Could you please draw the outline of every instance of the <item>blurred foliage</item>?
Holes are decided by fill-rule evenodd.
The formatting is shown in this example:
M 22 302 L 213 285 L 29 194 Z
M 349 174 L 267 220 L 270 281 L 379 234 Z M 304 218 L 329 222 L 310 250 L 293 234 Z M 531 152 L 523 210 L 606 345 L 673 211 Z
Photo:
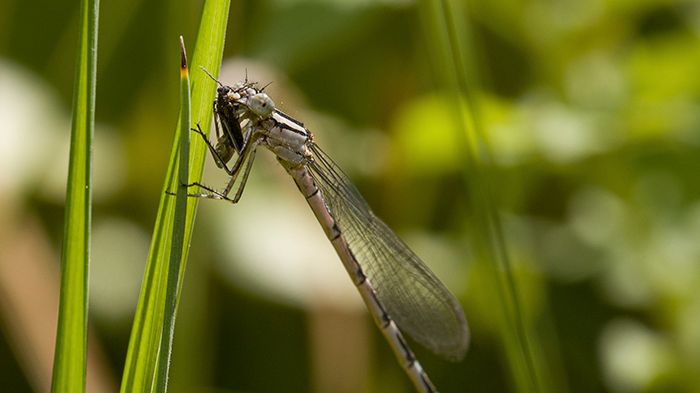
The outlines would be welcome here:
M 700 241 L 700 159 L 700 6 L 695 2 L 667 0 L 571 0 L 562 2 L 535 0 L 465 2 L 475 50 L 471 55 L 482 77 L 480 90 L 474 91 L 497 165 L 492 175 L 527 319 L 545 345 L 534 349 L 551 367 L 550 383 L 560 392 L 700 392 Z M 306 123 L 321 144 L 351 176 L 377 213 L 411 245 L 461 299 L 473 333 L 472 346 L 464 361 L 452 365 L 416 347 L 416 351 L 434 381 L 444 392 L 505 392 L 513 390 L 496 337 L 494 308 L 499 306 L 482 280 L 465 232 L 481 230 L 468 221 L 467 196 L 443 93 L 435 87 L 435 63 L 414 2 L 406 0 L 269 0 L 232 2 L 222 78 L 228 84 L 245 77 L 265 83 L 279 107 Z M 336 377 L 333 391 L 406 392 L 409 385 L 357 298 L 300 196 L 282 170 L 263 151 L 239 206 L 202 202 L 194 236 L 175 338 L 171 391 L 330 392 L 324 375 Z M 102 3 L 99 43 L 94 187 L 95 205 L 91 298 L 92 346 L 102 347 L 102 365 L 113 378 L 121 373 L 130 328 L 178 112 L 178 34 L 194 38 L 202 2 L 128 0 Z M 0 286 L 0 379 L 11 392 L 41 391 L 41 363 L 20 316 L 40 307 L 12 301 L 9 282 L 33 283 L 17 268 L 35 260 L 7 257 L 29 229 L 52 247 L 42 265 L 55 278 L 60 244 L 79 2 L 1 0 L 0 5 L 0 113 L 4 123 L 0 148 Z M 224 183 L 209 164 L 206 178 L 215 187 Z M 322 323 L 329 314 L 344 328 L 332 330 Z M 34 295 L 58 296 L 36 285 Z

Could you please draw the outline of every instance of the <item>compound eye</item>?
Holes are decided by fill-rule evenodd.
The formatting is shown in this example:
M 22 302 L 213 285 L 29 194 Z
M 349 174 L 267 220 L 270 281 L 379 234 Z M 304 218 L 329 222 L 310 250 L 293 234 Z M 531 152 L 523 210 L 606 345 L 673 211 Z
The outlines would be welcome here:
M 268 118 L 272 113 L 275 109 L 275 105 L 272 99 L 264 93 L 257 93 L 248 99 L 247 104 L 251 111 L 261 118 Z

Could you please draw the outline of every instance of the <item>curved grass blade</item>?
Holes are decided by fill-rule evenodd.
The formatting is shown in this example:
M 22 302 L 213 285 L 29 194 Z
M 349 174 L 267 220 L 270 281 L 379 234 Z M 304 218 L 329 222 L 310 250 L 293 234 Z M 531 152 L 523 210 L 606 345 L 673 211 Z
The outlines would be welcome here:
M 141 292 L 132 330 L 120 392 L 153 392 L 158 378 L 158 357 L 161 350 L 169 266 L 173 246 L 174 217 L 177 199 L 166 193 L 177 191 L 180 181 L 177 175 L 179 143 L 181 132 L 189 133 L 190 123 L 186 126 L 178 124 L 157 216 Z M 222 60 L 225 32 L 227 24 L 230 1 L 208 0 L 205 2 L 196 42 L 192 64 L 203 67 L 217 74 Z M 201 122 L 202 129 L 209 130 L 212 116 L 212 98 L 215 94 L 215 86 L 203 72 L 192 74 L 191 83 L 192 90 L 191 101 L 192 115 L 195 120 Z M 175 308 L 178 300 L 188 248 L 193 227 L 197 203 L 197 199 L 188 201 L 186 209 L 182 245 L 176 247 L 181 253 L 175 297 Z M 195 181 L 201 178 L 205 156 L 203 142 L 195 140 L 190 148 L 189 161 L 190 181 Z
M 479 111 L 472 93 L 478 84 L 476 67 L 466 59 L 469 36 L 465 23 L 459 19 L 462 14 L 457 2 L 449 0 L 423 0 L 422 5 L 428 39 L 434 50 L 433 56 L 439 69 L 440 82 L 452 99 L 451 107 L 463 153 L 465 180 L 469 189 L 475 227 L 481 229 L 470 232 L 478 261 L 485 262 L 484 270 L 502 310 L 501 335 L 515 385 L 519 392 L 539 392 L 549 390 L 547 384 L 543 384 L 538 374 L 548 375 L 545 362 L 541 357 L 535 357 L 531 343 L 537 341 L 537 336 L 530 331 L 523 312 L 506 241 L 495 203 L 495 192 L 491 183 L 493 162 L 489 144 L 480 121 Z
M 86 379 L 87 314 L 88 296 L 88 278 L 90 251 L 91 210 L 92 190 L 92 145 L 94 130 L 97 42 L 99 0 L 82 0 L 81 5 L 81 22 L 74 91 L 73 111 L 65 215 L 65 225 L 61 263 L 61 284 L 58 322 L 51 392 L 84 392 Z
M 175 211 L 173 221 L 172 246 L 170 254 L 169 268 L 167 276 L 166 301 L 157 370 L 158 378 L 156 392 L 166 392 L 172 349 L 175 319 L 177 312 L 177 298 L 179 273 L 185 264 L 183 259 L 185 226 L 188 199 L 186 187 L 178 187 L 176 192 Z M 189 155 L 189 126 L 191 122 L 190 93 L 189 74 L 184 39 L 180 36 L 181 57 L 180 78 L 181 107 L 179 123 L 180 134 L 179 138 L 180 142 L 178 175 L 180 184 L 188 183 Z

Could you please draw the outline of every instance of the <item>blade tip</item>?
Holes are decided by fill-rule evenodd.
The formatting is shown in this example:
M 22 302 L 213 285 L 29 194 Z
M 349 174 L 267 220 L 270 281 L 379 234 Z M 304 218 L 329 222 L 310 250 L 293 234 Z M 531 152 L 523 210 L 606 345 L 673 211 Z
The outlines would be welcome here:
M 186 72 L 188 67 L 187 64 L 187 59 L 184 41 L 184 39 L 182 35 L 181 34 L 179 38 L 180 42 L 180 46 L 181 62 L 181 72 Z

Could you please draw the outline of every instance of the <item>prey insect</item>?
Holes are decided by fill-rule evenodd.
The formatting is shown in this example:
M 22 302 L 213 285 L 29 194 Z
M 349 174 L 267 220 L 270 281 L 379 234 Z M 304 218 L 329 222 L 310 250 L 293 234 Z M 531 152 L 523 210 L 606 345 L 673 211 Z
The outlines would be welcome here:
M 218 166 L 224 169 L 230 177 L 228 184 L 221 192 L 199 183 L 188 184 L 187 187 L 197 186 L 206 191 L 188 195 L 239 202 L 259 146 L 264 146 L 275 154 L 278 161 L 293 179 L 322 227 L 379 328 L 418 392 L 438 392 L 402 336 L 402 330 L 424 346 L 451 360 L 462 359 L 468 346 L 469 334 L 465 316 L 457 300 L 420 259 L 383 221 L 376 216 L 347 176 L 313 140 L 312 133 L 299 121 L 278 110 L 268 95 L 247 80 L 231 87 L 218 83 L 217 96 L 214 104 L 217 140 L 214 146 L 200 129 L 194 129 L 205 141 Z M 234 196 L 229 198 L 238 177 L 242 176 Z M 235 161 L 229 165 L 235 154 Z

